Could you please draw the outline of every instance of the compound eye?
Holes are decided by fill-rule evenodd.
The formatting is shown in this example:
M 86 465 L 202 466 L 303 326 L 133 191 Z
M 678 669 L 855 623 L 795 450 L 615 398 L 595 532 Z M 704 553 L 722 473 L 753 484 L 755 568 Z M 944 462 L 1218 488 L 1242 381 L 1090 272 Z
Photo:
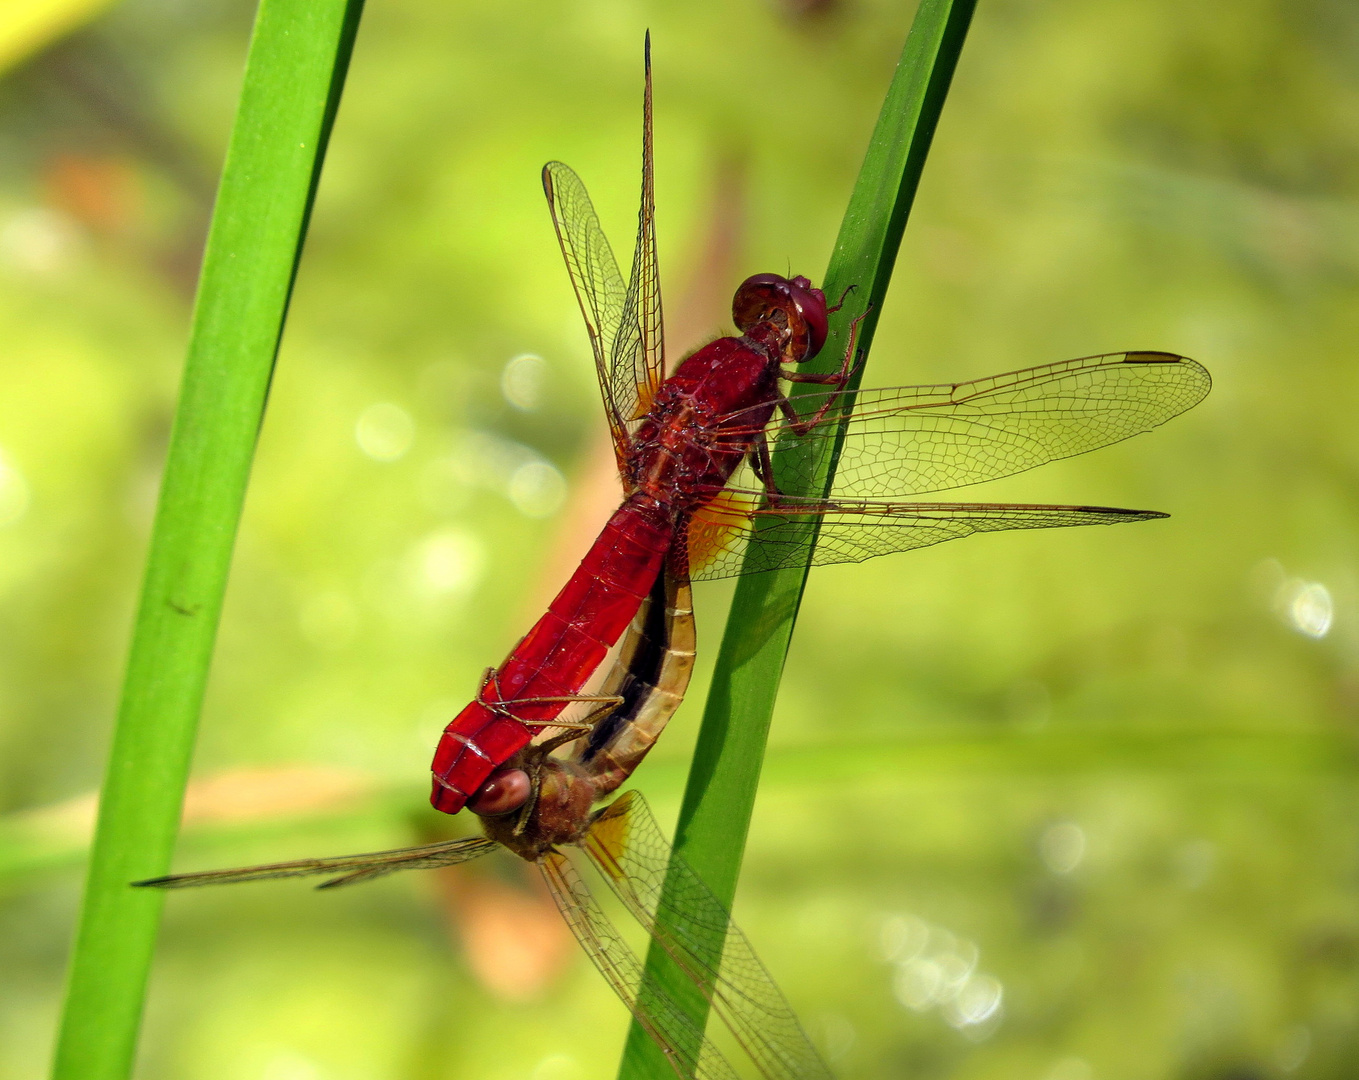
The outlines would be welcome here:
M 812 287 L 811 282 L 804 277 L 795 277 L 789 284 L 791 296 L 796 304 L 809 333 L 808 349 L 798 362 L 806 361 L 817 355 L 825 343 L 828 333 L 828 318 L 826 298 L 821 290 Z
M 467 807 L 479 816 L 492 817 L 513 812 L 523 806 L 531 793 L 531 784 L 527 773 L 521 769 L 506 769 L 493 774 L 468 801 Z
M 733 319 L 743 333 L 749 333 L 762 323 L 771 321 L 775 312 L 782 313 L 790 338 L 783 350 L 783 362 L 801 362 L 815 355 L 824 344 L 827 334 L 827 317 L 825 297 L 821 291 L 813 287 L 808 279 L 799 277 L 790 280 L 774 274 L 762 274 L 749 277 L 738 289 L 733 302 Z
M 769 319 L 771 308 L 781 308 L 788 304 L 788 284 L 785 279 L 773 274 L 758 274 L 748 278 L 738 287 L 733 300 L 733 320 L 742 333 L 748 332 L 757 325 Z

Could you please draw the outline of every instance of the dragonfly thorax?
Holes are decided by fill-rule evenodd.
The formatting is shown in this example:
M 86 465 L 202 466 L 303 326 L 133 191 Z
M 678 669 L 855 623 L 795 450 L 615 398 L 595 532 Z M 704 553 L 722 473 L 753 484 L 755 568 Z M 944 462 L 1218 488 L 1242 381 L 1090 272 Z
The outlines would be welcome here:
M 678 512 L 692 508 L 693 498 L 721 487 L 751 448 L 750 431 L 767 421 L 777 394 L 777 344 L 770 348 L 750 339 L 726 337 L 714 340 L 687 358 L 661 388 L 633 438 L 633 449 L 629 470 L 632 490 L 642 491 Z M 760 323 L 756 330 L 775 330 L 773 322 Z M 734 423 L 739 432 L 735 435 L 727 429 Z

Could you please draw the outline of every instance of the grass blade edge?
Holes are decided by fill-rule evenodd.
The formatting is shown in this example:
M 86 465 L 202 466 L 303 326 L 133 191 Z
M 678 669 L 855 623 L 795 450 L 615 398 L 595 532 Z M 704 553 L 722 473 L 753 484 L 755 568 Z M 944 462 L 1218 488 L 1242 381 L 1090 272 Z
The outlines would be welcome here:
M 207 243 L 183 377 L 104 784 L 54 1059 L 53 1080 L 121 1080 L 130 1075 L 163 899 L 157 891 L 130 889 L 128 882 L 168 871 L 241 508 L 309 213 L 362 8 L 362 0 L 262 0 L 251 39 L 243 87 Z
M 676 830 L 675 849 L 729 907 L 734 896 L 775 700 L 816 537 L 809 529 L 806 566 L 741 578 L 736 590 L 718 658 Z M 856 288 L 833 321 L 830 337 L 814 368 L 833 371 L 844 352 L 850 321 L 861 314 L 860 349 L 867 355 L 904 228 L 975 5 L 975 0 L 921 0 L 849 202 L 823 286 L 832 303 L 851 284 Z M 706 1025 L 708 1002 L 654 942 L 648 953 L 645 976 L 682 1003 L 700 1030 Z M 665 1080 L 675 1075 L 669 1061 L 635 1020 L 628 1033 L 618 1080 Z M 817 495 L 829 489 L 839 442 L 818 469 L 818 481 L 806 490 L 783 486 L 788 494 Z

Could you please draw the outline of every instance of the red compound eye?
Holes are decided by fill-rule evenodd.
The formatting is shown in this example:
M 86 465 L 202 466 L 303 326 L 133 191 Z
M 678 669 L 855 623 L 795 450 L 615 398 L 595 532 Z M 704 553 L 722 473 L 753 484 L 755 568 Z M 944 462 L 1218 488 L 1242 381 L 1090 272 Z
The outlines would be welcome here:
M 479 816 L 498 816 L 518 810 L 527 800 L 532 789 L 527 773 L 523 769 L 507 769 L 493 774 L 469 800 L 466 806 Z
M 746 279 L 737 290 L 733 303 L 733 316 L 738 328 L 747 333 L 769 319 L 773 311 L 783 311 L 793 338 L 786 350 L 786 359 L 792 362 L 802 362 L 816 355 L 824 344 L 828 333 L 827 304 L 823 292 L 813 287 L 809 279 L 799 276 L 791 280 L 775 274 L 759 274 Z

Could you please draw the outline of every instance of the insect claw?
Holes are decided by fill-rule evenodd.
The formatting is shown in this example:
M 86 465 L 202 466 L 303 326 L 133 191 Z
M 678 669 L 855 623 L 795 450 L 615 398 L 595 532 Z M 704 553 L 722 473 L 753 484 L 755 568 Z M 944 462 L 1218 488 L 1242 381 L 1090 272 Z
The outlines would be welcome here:
M 855 284 L 851 284 L 844 290 L 835 306 L 826 309 L 827 315 L 835 313 L 842 309 L 845 301 L 850 294 L 859 287 Z

